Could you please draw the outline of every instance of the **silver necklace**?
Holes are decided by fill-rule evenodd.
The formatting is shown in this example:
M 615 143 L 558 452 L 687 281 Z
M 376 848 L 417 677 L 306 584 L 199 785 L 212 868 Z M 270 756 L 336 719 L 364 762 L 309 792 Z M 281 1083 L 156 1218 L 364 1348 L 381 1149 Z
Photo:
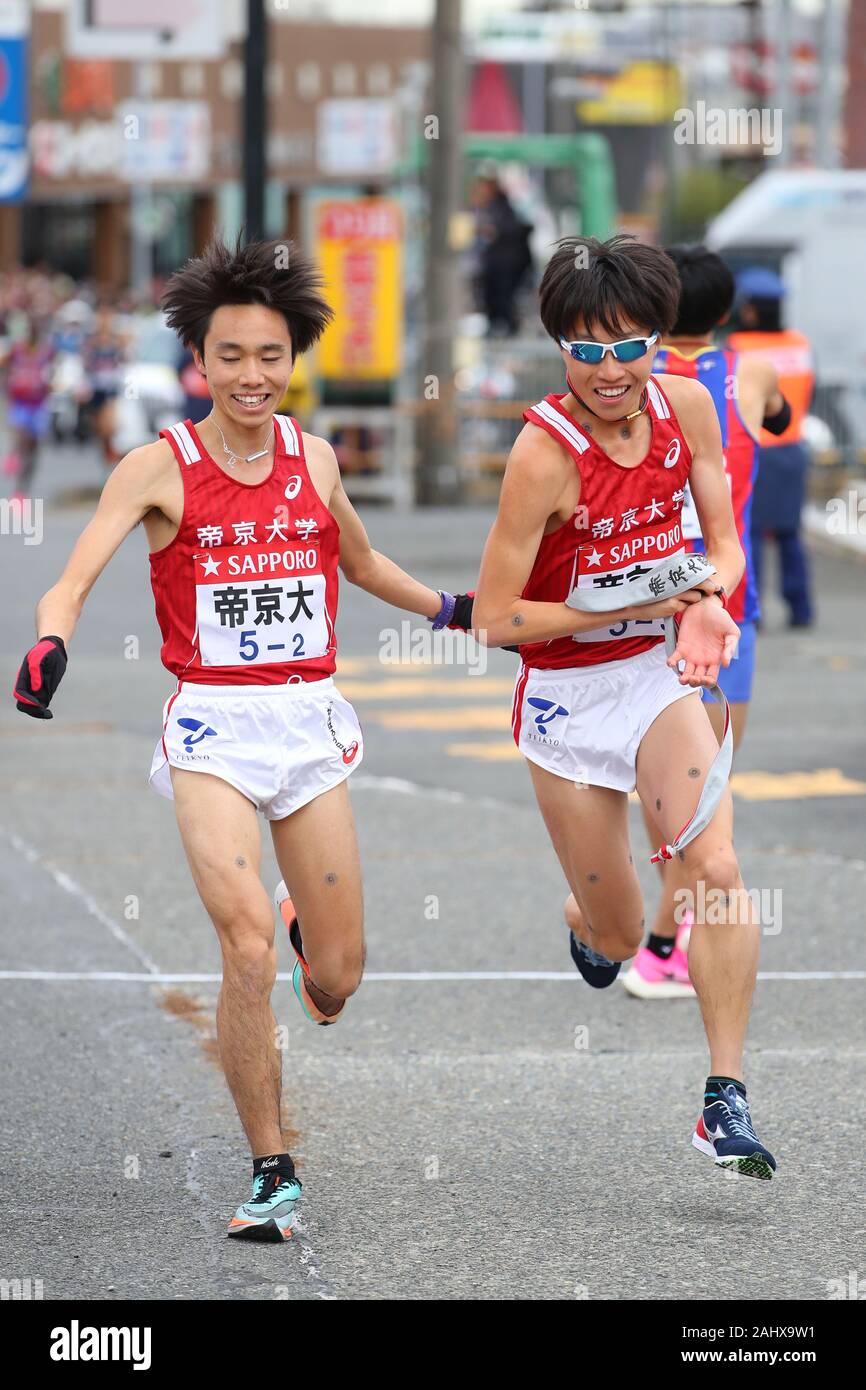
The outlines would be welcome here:
M 268 448 L 267 444 L 259 450 L 247 456 L 242 456 L 230 449 L 226 442 L 225 437 L 215 418 L 213 422 L 220 436 L 229 467 L 234 469 L 237 462 L 251 462 L 261 457 L 265 456 L 268 452 Z M 270 421 L 268 427 L 270 430 Z

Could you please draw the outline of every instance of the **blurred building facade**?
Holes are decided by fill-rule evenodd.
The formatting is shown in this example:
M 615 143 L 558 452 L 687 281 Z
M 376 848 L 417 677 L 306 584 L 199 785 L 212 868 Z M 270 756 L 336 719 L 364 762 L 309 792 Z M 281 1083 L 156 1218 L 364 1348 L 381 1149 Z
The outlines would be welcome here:
M 140 230 L 152 240 L 154 273 L 165 273 L 202 247 L 217 224 L 228 236 L 241 225 L 243 213 L 240 130 L 243 71 L 241 44 L 231 42 L 222 61 L 167 61 L 75 60 L 65 52 L 65 19 L 60 11 L 34 11 L 30 39 L 29 185 L 25 202 L 0 204 L 0 268 L 44 261 L 77 277 L 95 278 L 105 285 L 122 285 L 130 280 L 132 186 L 146 181 L 152 191 Z M 300 235 L 303 193 L 313 188 L 384 187 L 400 163 L 399 108 L 406 100 L 417 104 L 428 70 L 429 35 L 425 29 L 273 23 L 269 27 L 270 52 L 265 79 L 268 101 L 268 180 L 265 205 L 268 235 Z
M 671 135 L 677 111 L 701 102 L 708 108 L 774 107 L 780 51 L 774 24 L 779 2 L 603 4 L 565 10 L 558 2 L 490 16 L 466 38 L 468 129 L 502 135 L 599 133 L 610 147 L 621 224 L 651 238 L 695 234 L 751 177 L 784 162 L 754 140 L 676 142 Z M 229 237 L 242 223 L 241 112 L 244 54 L 236 36 L 220 60 L 139 62 L 69 57 L 62 4 L 41 2 L 31 13 L 29 130 L 30 180 L 24 203 L 0 203 L 0 267 L 43 260 L 74 275 L 119 285 L 129 281 L 133 225 L 151 241 L 153 269 L 159 276 L 201 248 L 216 225 Z M 430 30 L 425 27 L 298 22 L 268 7 L 268 175 L 265 204 L 266 232 L 307 240 L 309 194 L 377 192 L 403 186 L 418 174 L 409 151 L 437 104 L 430 87 Z M 840 41 L 824 63 L 829 31 L 819 12 L 805 13 L 792 7 L 785 158 L 806 165 L 827 156 L 817 148 L 827 81 L 838 92 L 841 115 L 845 49 Z M 831 146 L 848 165 L 866 164 L 866 80 L 866 0 L 836 0 L 837 13 L 850 16 L 850 72 L 843 122 L 832 130 Z M 536 169 L 533 174 L 539 200 L 565 213 L 555 232 L 580 230 L 572 175 L 557 169 Z M 145 201 L 130 196 L 143 181 L 151 191 Z

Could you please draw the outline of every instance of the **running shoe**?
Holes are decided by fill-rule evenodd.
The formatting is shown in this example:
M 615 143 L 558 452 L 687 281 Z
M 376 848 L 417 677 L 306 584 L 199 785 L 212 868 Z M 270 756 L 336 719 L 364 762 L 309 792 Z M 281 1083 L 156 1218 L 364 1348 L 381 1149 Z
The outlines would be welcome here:
M 296 1179 L 276 1171 L 258 1174 L 253 1180 L 251 1199 L 237 1209 L 229 1224 L 227 1236 L 251 1240 L 279 1243 L 291 1237 L 291 1217 L 296 1203 L 301 1193 L 301 1183 Z
M 297 959 L 292 976 L 293 988 L 304 1012 L 311 1021 L 322 1026 L 330 1025 L 337 1022 L 343 1010 L 345 1003 L 335 1015 L 326 1015 L 319 1010 L 307 990 L 305 981 L 310 978 L 310 970 L 302 952 L 302 942 L 298 920 L 284 880 L 280 880 L 274 894 L 275 905 L 288 931 L 291 945 Z
M 602 989 L 613 983 L 621 968 L 621 962 L 614 962 L 581 942 L 569 928 L 571 956 L 581 975 L 593 988 Z
M 690 980 L 688 966 L 687 945 L 693 920 L 692 912 L 687 912 L 677 932 L 673 951 L 668 959 L 663 959 L 644 946 L 638 951 L 630 970 L 621 978 L 625 989 L 634 997 L 645 999 L 674 998 L 696 998 L 696 992 Z
M 776 1162 L 772 1155 L 759 1141 L 753 1126 L 747 1100 L 739 1093 L 734 1085 L 723 1086 L 705 1107 L 697 1122 L 691 1142 L 699 1151 L 713 1158 L 716 1165 L 738 1174 L 770 1181 L 776 1168 Z

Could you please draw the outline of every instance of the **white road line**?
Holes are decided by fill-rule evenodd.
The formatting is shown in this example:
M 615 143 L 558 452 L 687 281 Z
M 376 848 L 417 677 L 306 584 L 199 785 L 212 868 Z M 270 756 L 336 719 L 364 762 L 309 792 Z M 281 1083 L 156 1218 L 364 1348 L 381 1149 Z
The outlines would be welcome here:
M 16 980 L 58 982 L 143 982 L 151 984 L 177 984 L 220 983 L 223 975 L 207 973 L 140 973 L 113 971 L 96 971 L 0 970 L 0 980 Z M 395 982 L 554 981 L 582 982 L 576 970 L 564 971 L 394 972 L 370 972 L 364 976 L 364 983 Z M 866 970 L 846 971 L 758 972 L 758 982 L 777 981 L 866 980 Z M 292 979 L 292 973 L 278 973 L 276 980 L 289 983 Z
M 349 785 L 353 791 L 364 791 L 369 790 L 424 797 L 453 804 L 469 803 L 514 811 L 523 809 L 520 804 L 485 795 L 468 794 L 460 790 L 426 786 L 401 778 L 386 776 L 381 777 L 367 774 L 355 774 L 349 780 Z
M 46 863 L 36 848 L 5 828 L 0 828 L 0 833 L 30 864 L 35 864 L 49 874 L 58 886 L 82 903 L 88 913 L 103 925 L 119 943 L 125 946 L 152 975 L 159 974 L 159 967 L 136 942 L 126 933 L 122 927 L 103 911 L 94 898 L 65 871 L 55 869 Z

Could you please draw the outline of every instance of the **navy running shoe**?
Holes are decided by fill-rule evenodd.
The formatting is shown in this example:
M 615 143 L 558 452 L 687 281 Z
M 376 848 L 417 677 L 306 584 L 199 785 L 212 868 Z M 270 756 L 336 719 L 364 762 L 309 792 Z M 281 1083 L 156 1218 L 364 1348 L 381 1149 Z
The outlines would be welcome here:
M 693 1146 L 714 1159 L 716 1165 L 739 1174 L 769 1181 L 777 1167 L 773 1155 L 759 1142 L 753 1126 L 747 1101 L 733 1085 L 728 1085 L 713 1093 L 707 1092 L 705 1098 L 707 1104 L 698 1120 L 692 1139 Z
M 597 989 L 605 988 L 612 984 L 619 972 L 622 963 L 611 961 L 600 953 L 587 946 L 569 929 L 571 956 L 578 970 L 588 984 Z

